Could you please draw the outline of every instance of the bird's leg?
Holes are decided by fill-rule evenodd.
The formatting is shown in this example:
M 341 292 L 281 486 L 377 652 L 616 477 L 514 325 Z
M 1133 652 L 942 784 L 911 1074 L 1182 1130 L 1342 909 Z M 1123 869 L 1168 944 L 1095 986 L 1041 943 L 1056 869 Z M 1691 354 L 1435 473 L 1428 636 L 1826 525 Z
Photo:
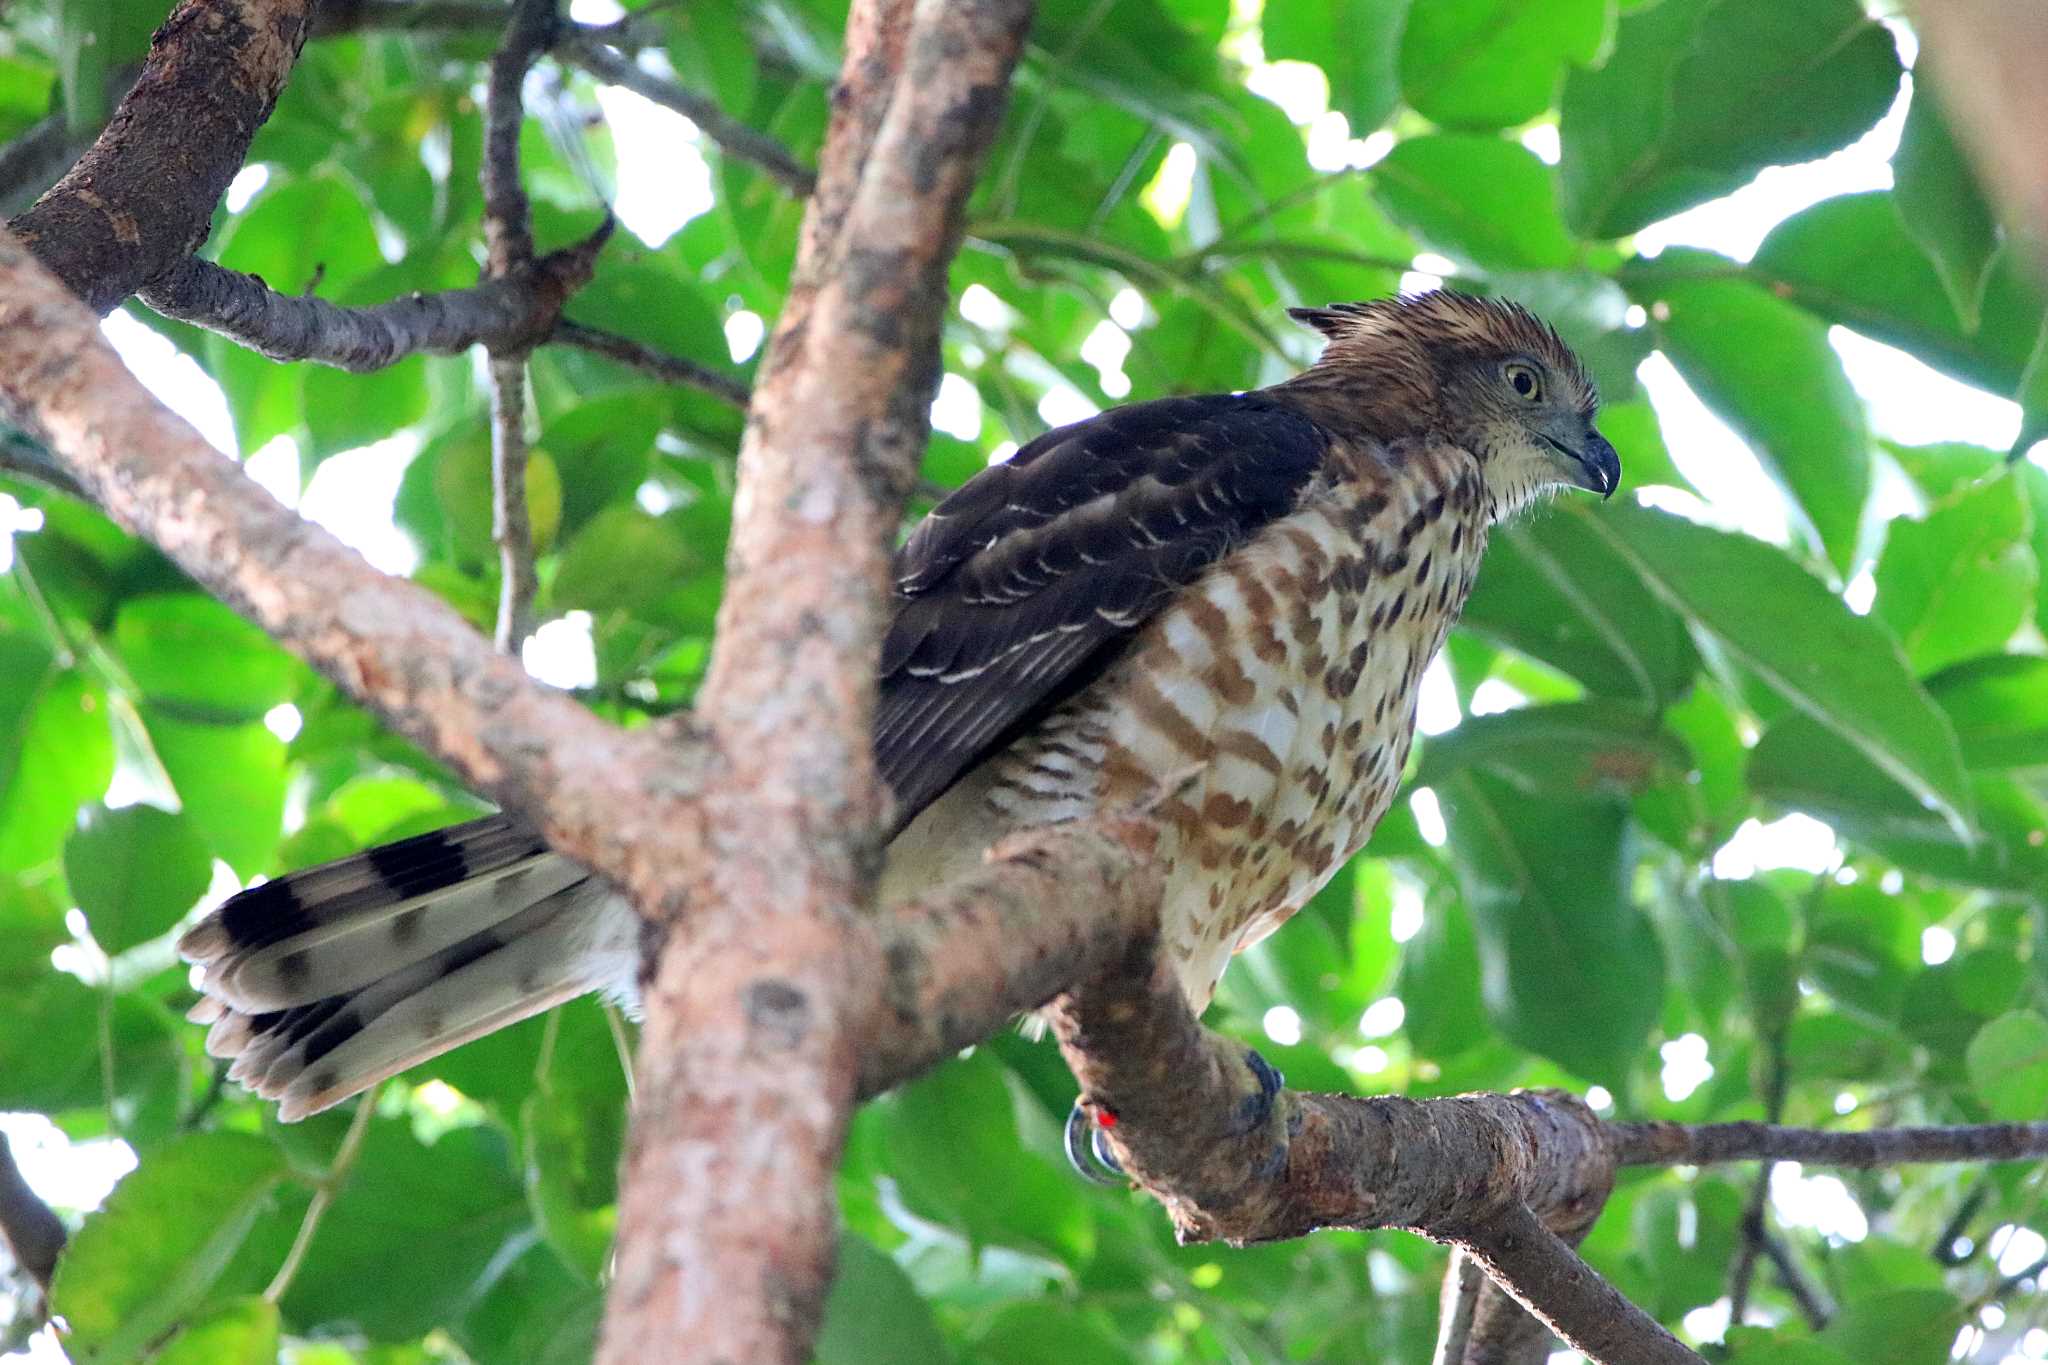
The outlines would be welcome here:
M 1256 1049 L 1245 1048 L 1244 1061 L 1258 1083 L 1258 1090 L 1240 1101 L 1235 1129 L 1238 1134 L 1248 1133 L 1262 1127 L 1270 1117 L 1274 1096 L 1286 1085 L 1283 1074 L 1266 1061 Z

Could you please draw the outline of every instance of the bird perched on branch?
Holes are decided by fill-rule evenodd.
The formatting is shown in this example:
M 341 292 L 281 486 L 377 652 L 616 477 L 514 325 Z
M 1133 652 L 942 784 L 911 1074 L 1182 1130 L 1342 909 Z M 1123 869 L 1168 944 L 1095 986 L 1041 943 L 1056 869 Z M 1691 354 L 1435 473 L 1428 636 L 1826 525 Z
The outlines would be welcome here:
M 1396 793 L 1411 743 L 1417 684 L 1469 595 L 1491 525 L 1559 486 L 1614 492 L 1619 459 L 1593 426 L 1598 396 L 1582 364 L 1550 327 L 1513 303 L 1436 292 L 1292 312 L 1329 339 L 1315 366 L 1267 390 L 1135 403 L 1047 433 L 952 493 L 911 535 L 895 560 L 894 617 L 882 648 L 874 747 L 898 814 L 879 893 L 888 904 L 966 872 L 1006 832 L 1157 801 L 1166 884 L 1161 935 L 1193 1009 L 1205 1006 L 1230 956 L 1285 922 L 1364 842 Z M 287 876 L 238 894 L 188 932 L 179 946 L 198 970 L 210 1052 L 236 1059 L 230 1074 L 298 1119 L 467 1040 L 592 989 L 631 994 L 638 965 L 636 920 L 625 899 L 546 846 L 512 816 L 495 815 Z

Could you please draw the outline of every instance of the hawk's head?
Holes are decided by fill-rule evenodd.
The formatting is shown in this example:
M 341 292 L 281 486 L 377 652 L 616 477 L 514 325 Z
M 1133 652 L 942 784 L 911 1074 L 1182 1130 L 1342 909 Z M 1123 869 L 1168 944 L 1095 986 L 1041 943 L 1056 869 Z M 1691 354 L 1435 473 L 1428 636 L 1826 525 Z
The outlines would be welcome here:
M 1330 343 L 1316 368 L 1328 393 L 1335 384 L 1354 390 L 1360 417 L 1383 438 L 1437 433 L 1478 456 L 1495 504 L 1505 516 L 1549 488 L 1570 484 L 1610 497 L 1619 482 L 1619 459 L 1613 447 L 1594 427 L 1598 392 L 1580 360 L 1549 325 L 1516 303 L 1439 290 L 1397 298 L 1290 311 L 1292 316 L 1329 336 Z

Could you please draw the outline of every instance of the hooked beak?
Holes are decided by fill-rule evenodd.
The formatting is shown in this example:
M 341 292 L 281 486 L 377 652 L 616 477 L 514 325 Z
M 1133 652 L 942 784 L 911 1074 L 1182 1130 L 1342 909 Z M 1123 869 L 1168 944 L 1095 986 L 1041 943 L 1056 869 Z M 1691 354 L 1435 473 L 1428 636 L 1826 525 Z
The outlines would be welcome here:
M 1618 486 L 1621 472 L 1618 452 L 1603 436 L 1589 428 L 1578 449 L 1540 432 L 1541 439 L 1558 454 L 1563 472 L 1574 485 L 1599 494 L 1604 499 L 1611 498 Z

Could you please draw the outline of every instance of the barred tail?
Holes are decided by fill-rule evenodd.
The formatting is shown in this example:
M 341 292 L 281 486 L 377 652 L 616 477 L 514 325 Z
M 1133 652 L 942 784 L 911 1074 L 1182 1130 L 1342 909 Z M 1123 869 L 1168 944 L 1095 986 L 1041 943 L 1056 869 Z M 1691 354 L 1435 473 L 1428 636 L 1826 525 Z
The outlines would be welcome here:
M 209 1025 L 208 1053 L 234 1059 L 229 1076 L 279 1104 L 279 1118 L 292 1121 L 336 1104 L 377 1082 L 463 1043 L 593 989 L 632 982 L 635 932 L 629 911 L 615 895 L 510 817 L 494 815 L 279 878 L 230 899 L 182 936 L 178 951 L 195 965 L 202 998 L 189 1017 Z

